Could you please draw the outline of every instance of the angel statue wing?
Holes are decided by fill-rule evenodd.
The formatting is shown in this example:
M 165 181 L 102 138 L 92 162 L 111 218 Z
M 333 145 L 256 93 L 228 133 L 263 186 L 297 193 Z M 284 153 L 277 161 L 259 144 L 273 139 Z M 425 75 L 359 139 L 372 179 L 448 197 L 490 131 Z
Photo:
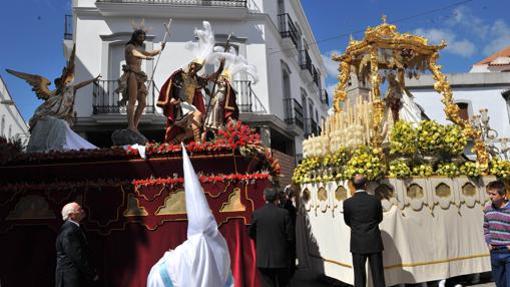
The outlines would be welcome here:
M 73 47 L 71 54 L 67 63 L 65 68 L 64 66 L 61 77 L 56 79 L 55 82 L 57 88 L 62 88 L 63 83 L 67 84 L 71 82 L 74 77 L 75 64 L 75 60 L 76 44 L 74 44 Z
M 51 83 L 47 78 L 37 75 L 26 73 L 16 71 L 8 69 L 6 69 L 7 72 L 26 81 L 26 82 L 32 86 L 32 89 L 36 94 L 39 99 L 47 100 L 47 99 L 55 94 L 55 91 L 50 91 L 49 86 Z

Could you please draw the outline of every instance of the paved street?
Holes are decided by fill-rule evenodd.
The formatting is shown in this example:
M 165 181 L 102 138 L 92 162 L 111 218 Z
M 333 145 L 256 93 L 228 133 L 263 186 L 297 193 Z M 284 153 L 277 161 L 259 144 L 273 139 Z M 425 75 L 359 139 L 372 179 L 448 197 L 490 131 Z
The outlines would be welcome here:
M 352 286 L 327 278 L 323 278 L 319 277 L 308 270 L 304 269 L 298 269 L 291 283 L 291 287 L 328 287 L 332 286 L 337 287 L 347 287 Z M 496 285 L 490 281 L 490 274 L 483 274 L 480 279 L 480 283 L 469 283 L 468 280 L 462 280 L 460 284 L 463 286 L 490 287 L 494 287 Z M 420 284 L 408 284 L 404 287 L 425 287 L 424 285 Z M 429 283 L 426 287 L 434 287 L 438 286 L 437 282 L 433 283 Z M 454 285 L 447 284 L 447 287 L 451 286 L 453 287 Z

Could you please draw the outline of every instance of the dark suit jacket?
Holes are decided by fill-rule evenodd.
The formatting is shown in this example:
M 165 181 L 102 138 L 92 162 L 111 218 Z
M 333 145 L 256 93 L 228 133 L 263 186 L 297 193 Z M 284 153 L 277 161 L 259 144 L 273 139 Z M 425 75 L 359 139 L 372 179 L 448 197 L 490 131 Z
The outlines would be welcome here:
M 67 220 L 61 227 L 56 242 L 57 259 L 56 268 L 56 287 L 83 286 L 87 286 L 91 284 L 94 276 L 95 276 L 95 272 L 90 263 L 89 254 L 90 254 L 88 244 L 83 231 L 75 224 Z
M 383 246 L 379 224 L 383 218 L 383 212 L 381 202 L 373 196 L 368 194 L 365 192 L 357 192 L 350 198 L 344 201 L 343 205 L 344 211 L 344 221 L 351 229 L 350 251 L 353 253 L 366 254 L 381 252 L 383 250 Z
M 294 228 L 291 219 L 287 210 L 278 207 L 270 203 L 266 203 L 264 206 L 254 211 L 251 224 L 249 230 L 250 237 L 255 240 L 256 248 L 256 266 L 259 268 L 289 268 L 291 263 L 291 250 L 294 238 Z

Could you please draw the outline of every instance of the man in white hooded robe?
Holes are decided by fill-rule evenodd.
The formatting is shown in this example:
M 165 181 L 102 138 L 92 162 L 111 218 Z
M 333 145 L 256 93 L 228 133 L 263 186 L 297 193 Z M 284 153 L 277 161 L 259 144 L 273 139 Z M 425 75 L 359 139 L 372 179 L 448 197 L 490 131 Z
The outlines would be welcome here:
M 183 156 L 184 183 L 186 206 L 188 221 L 187 240 L 173 250 L 167 251 L 159 261 L 152 267 L 147 279 L 147 287 L 227 287 L 234 286 L 230 265 L 230 259 L 226 241 L 219 231 L 214 217 L 209 207 L 204 193 L 184 146 L 182 144 Z

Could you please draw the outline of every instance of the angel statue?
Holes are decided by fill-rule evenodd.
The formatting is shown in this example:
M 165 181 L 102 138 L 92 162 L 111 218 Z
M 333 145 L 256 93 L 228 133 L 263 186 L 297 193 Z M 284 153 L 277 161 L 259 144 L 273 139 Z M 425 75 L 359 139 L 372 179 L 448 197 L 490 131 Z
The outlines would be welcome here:
M 72 85 L 74 78 L 74 70 L 75 48 L 74 46 L 72 52 L 66 66 L 63 70 L 62 75 L 54 80 L 56 89 L 52 91 L 49 90 L 50 81 L 47 78 L 37 75 L 20 72 L 8 69 L 6 71 L 24 80 L 31 85 L 38 98 L 45 101 L 38 107 L 29 121 L 29 129 L 31 134 L 26 151 L 33 152 L 46 152 L 52 150 L 68 150 L 91 149 L 98 148 L 81 137 L 71 129 L 75 119 L 74 103 L 77 90 L 99 79 L 101 76 Z
M 249 64 L 243 56 L 237 55 L 235 49 L 229 46 L 229 40 L 224 47 L 215 47 L 215 53 L 210 57 L 213 61 L 219 59 L 220 63 L 224 61 L 224 67 L 221 71 L 221 74 L 215 79 L 205 119 L 204 126 L 203 140 L 216 134 L 218 130 L 224 129 L 228 122 L 239 120 L 239 109 L 236 100 L 236 92 L 232 85 L 232 80 L 235 75 L 239 73 L 243 73 L 252 77 L 254 84 L 258 81 L 257 73 L 255 66 Z
M 165 82 L 162 87 L 158 99 L 157 106 L 163 109 L 163 113 L 167 117 L 167 121 L 165 135 L 165 142 L 176 144 L 187 140 L 191 138 L 196 142 L 201 142 L 201 130 L 205 113 L 205 108 L 202 90 L 206 89 L 209 81 L 216 78 L 223 68 L 221 63 L 218 71 L 208 76 L 201 76 L 198 74 L 212 53 L 215 42 L 213 32 L 209 22 L 203 21 L 203 29 L 195 29 L 194 33 L 199 42 L 190 42 L 186 43 L 186 48 L 192 52 L 194 56 L 193 60 L 188 64 L 186 68 L 181 68 L 174 72 Z

